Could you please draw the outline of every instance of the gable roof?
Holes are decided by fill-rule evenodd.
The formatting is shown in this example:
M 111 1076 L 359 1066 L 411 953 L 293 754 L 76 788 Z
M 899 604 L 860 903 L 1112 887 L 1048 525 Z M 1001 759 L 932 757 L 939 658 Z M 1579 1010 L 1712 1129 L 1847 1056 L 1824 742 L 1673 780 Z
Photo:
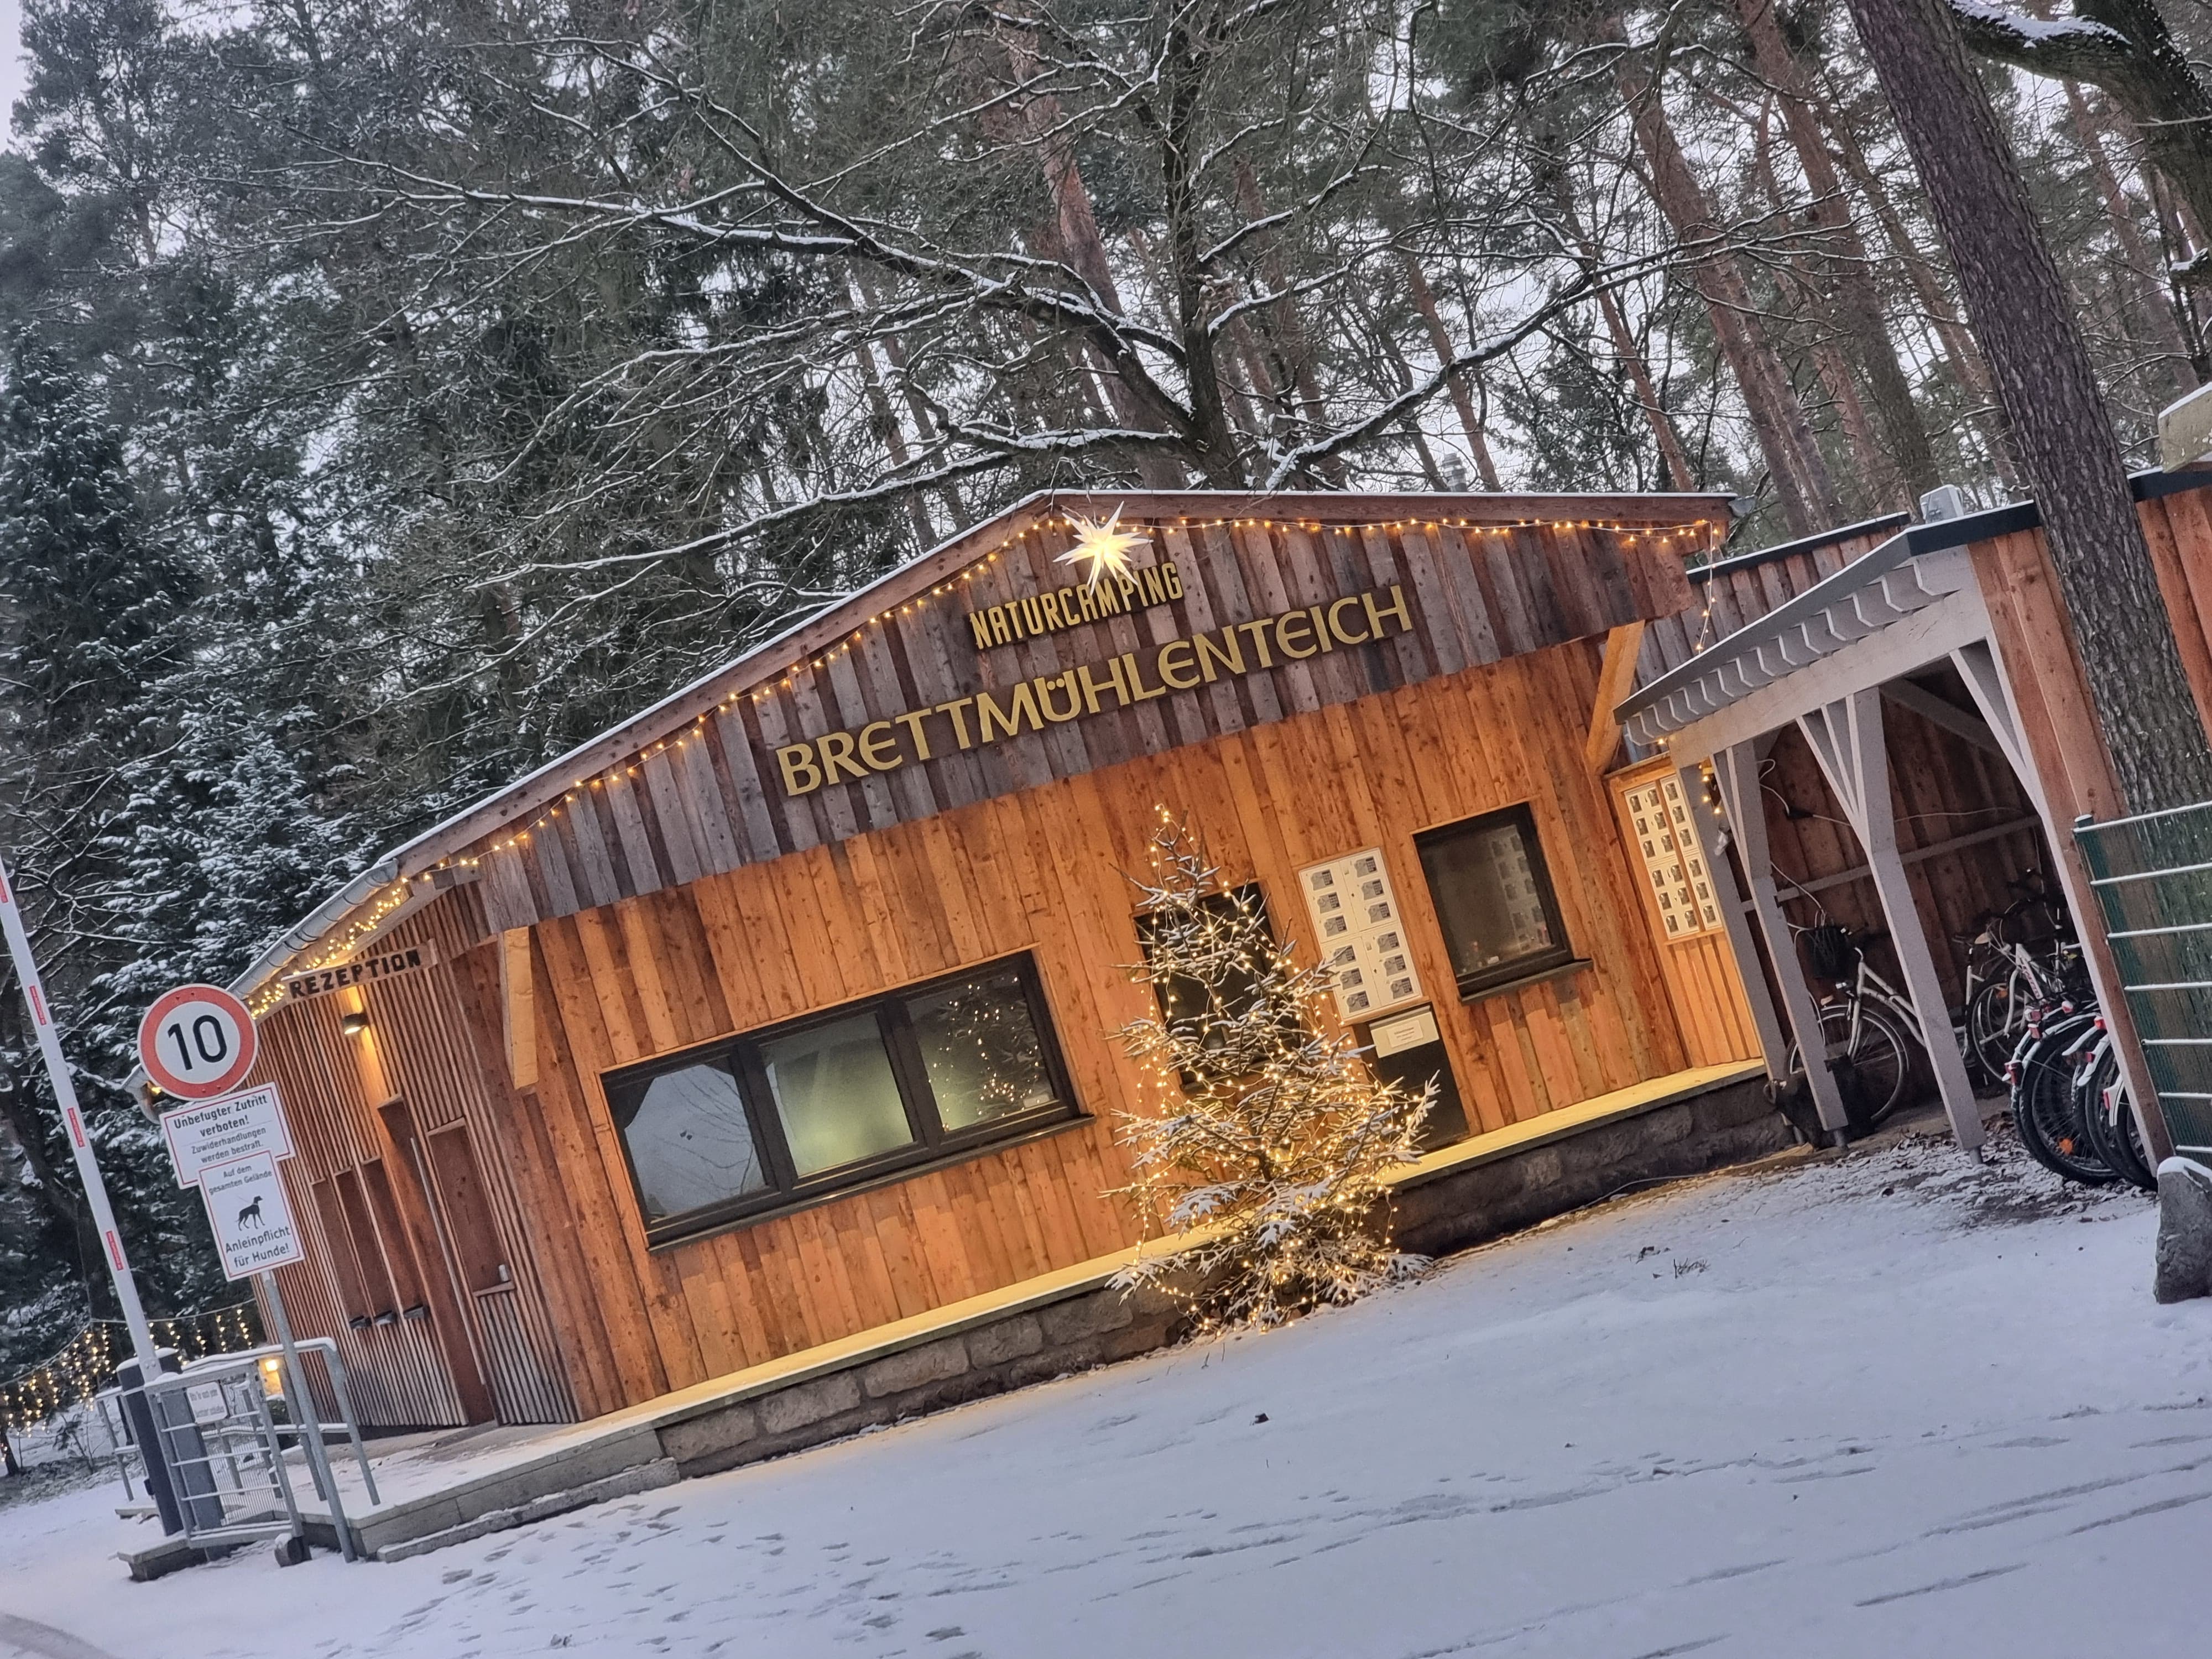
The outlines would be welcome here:
M 282 936 L 233 985 L 250 998 L 303 951 L 334 960 L 456 881 L 481 878 L 493 927 L 516 927 L 1077 772 L 1679 610 L 1690 603 L 1681 556 L 1716 545 L 1729 520 L 1727 495 L 1133 492 L 1038 494 L 972 527 L 396 848 Z M 1175 698 L 1172 719 L 1152 708 L 1158 650 L 1202 633 L 1237 630 L 1262 655 L 1267 619 L 1395 587 L 1405 596 L 1406 624 L 1389 641 L 1337 650 L 1324 624 L 1316 661 L 1278 660 Z M 1141 589 L 1109 615 L 1036 606 L 1045 593 L 1073 593 L 1065 553 L 1076 517 L 1100 522 L 1118 513 L 1122 528 L 1145 532 L 1153 567 L 1176 566 L 1177 593 Z M 1078 669 L 1092 671 L 1093 709 L 1045 720 L 1022 710 L 988 749 L 943 728 L 929 756 L 927 718 L 953 700 L 1020 699 L 1039 683 L 1073 698 Z M 886 760 L 901 729 L 910 764 L 876 773 L 843 756 L 822 785 L 794 796 L 770 757 L 831 732 L 876 732 L 873 754 Z M 969 612 L 1011 605 L 1012 627 L 983 645 Z M 1138 690 L 1109 708 L 1099 702 L 1125 665 Z

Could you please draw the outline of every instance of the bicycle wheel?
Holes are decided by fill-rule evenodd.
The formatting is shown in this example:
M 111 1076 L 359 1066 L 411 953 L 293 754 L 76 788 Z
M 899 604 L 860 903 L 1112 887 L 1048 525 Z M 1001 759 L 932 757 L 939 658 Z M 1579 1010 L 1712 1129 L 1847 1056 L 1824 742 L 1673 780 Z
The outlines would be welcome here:
M 2076 1109 L 2082 1119 L 2093 1152 L 2124 1180 L 2140 1189 L 2155 1191 L 2157 1182 L 2141 1146 L 2139 1131 L 2130 1106 L 2124 1093 L 2108 1106 L 2106 1096 L 2120 1084 L 2117 1058 L 2106 1048 L 2093 1065 L 2083 1067 L 2077 1080 Z
M 2026 1009 L 2008 980 L 1989 981 L 1978 988 L 1966 1012 L 1966 1034 L 1969 1056 L 1991 1080 L 2000 1080 L 2024 1030 Z
M 2071 1063 L 2064 1051 L 2080 1034 L 2079 1025 L 2069 1025 L 2025 1047 L 2016 1061 L 2010 1103 L 2022 1144 L 2037 1162 L 2066 1179 L 2084 1184 L 2106 1185 L 2118 1178 L 2115 1170 L 2094 1153 L 2080 1112 Z
M 1868 1002 L 1857 1006 L 1856 1032 L 1850 1003 L 1828 1004 L 1820 1010 L 1828 1066 L 1837 1083 L 1851 1132 L 1861 1134 L 1885 1120 L 1903 1103 L 1912 1075 L 1911 1040 L 1893 1019 Z M 1806 1071 L 1799 1047 L 1793 1043 L 1788 1061 L 1793 1076 Z

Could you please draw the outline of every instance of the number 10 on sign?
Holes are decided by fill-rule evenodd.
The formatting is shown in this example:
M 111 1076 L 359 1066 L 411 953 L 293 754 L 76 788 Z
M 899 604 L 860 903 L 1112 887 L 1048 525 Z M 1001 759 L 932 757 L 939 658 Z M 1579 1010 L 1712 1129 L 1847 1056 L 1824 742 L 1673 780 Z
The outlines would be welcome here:
M 185 1100 L 210 1100 L 234 1090 L 251 1073 L 257 1054 L 257 1038 L 252 1018 L 243 1003 L 228 991 L 210 985 L 191 984 L 173 988 L 155 1001 L 142 1021 L 138 1034 L 140 1059 L 150 1080 L 166 1093 Z

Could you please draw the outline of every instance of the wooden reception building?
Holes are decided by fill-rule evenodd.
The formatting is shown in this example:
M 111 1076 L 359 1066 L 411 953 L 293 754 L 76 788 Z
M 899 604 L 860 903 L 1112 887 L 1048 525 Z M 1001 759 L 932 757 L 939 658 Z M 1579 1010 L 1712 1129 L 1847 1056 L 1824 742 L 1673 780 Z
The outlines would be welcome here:
M 1340 963 L 1335 1010 L 1397 1074 L 1443 1083 L 1434 1143 L 1498 1133 L 1638 1083 L 1757 1054 L 1759 1043 L 1705 879 L 1650 833 L 1671 810 L 1672 771 L 1607 778 L 1644 623 L 1696 611 L 1685 561 L 1717 546 L 1729 511 L 1722 497 L 1135 494 L 1034 499 L 966 533 L 403 848 L 307 920 L 243 981 L 299 1149 L 285 1171 L 313 1255 L 281 1276 L 295 1325 L 342 1343 L 368 1418 L 395 1426 L 585 1418 L 1127 1249 L 1139 1228 L 1110 1192 L 1127 1176 L 1115 1119 L 1147 1103 L 1109 1031 L 1149 1010 L 1127 969 L 1143 951 L 1130 871 L 1161 808 L 1196 830 L 1230 884 L 1256 883 L 1277 933 Z M 1125 572 L 1064 560 L 1090 523 L 1130 533 Z

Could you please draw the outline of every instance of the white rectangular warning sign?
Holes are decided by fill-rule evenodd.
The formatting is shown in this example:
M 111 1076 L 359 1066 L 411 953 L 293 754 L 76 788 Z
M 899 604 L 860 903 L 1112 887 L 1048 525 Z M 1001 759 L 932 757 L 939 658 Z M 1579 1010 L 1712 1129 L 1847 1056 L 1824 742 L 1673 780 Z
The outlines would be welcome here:
M 304 1249 L 275 1159 L 265 1152 L 204 1169 L 199 1182 L 227 1277 L 234 1280 L 304 1260 Z
M 198 1185 L 203 1171 L 213 1165 L 231 1163 L 260 1152 L 279 1161 L 294 1156 L 288 1127 L 276 1085 L 270 1084 L 213 1101 L 173 1109 L 160 1119 L 181 1187 Z

